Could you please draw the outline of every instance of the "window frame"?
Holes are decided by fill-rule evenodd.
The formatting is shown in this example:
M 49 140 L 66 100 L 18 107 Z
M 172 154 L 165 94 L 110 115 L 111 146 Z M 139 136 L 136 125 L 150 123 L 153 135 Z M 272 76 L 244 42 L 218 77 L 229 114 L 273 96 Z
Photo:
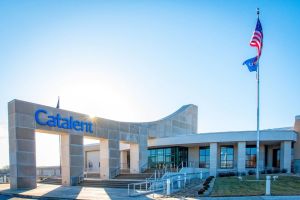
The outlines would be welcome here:
M 203 147 L 199 147 L 199 168 L 206 168 L 210 168 L 210 147 L 208 146 L 201 146 Z M 204 157 L 204 167 L 203 166 L 201 162 L 201 157 Z M 203 155 L 201 155 L 201 150 L 204 150 L 205 152 L 205 154 Z
M 233 169 L 234 167 L 235 156 L 234 155 L 234 146 L 232 145 L 224 145 L 220 146 L 220 168 L 223 169 Z M 222 159 L 222 148 L 226 148 L 226 159 Z M 227 153 L 229 149 L 232 149 L 232 154 L 229 154 Z M 231 158 L 233 159 L 228 159 L 227 155 L 228 157 L 228 155 L 233 157 Z M 230 162 L 232 163 L 231 166 L 227 166 Z M 225 166 L 222 166 L 223 162 L 225 162 Z
M 245 155 L 246 153 L 245 157 L 246 155 L 245 162 L 245 167 L 248 168 L 256 168 L 257 160 L 257 150 L 255 145 L 246 145 L 246 151 Z M 255 163 L 253 165 L 247 164 L 250 163 L 253 162 Z M 247 149 L 250 149 L 250 155 L 247 150 Z M 253 160 L 252 157 L 252 156 L 255 156 Z M 253 154 L 252 151 L 253 153 L 253 148 L 254 149 L 255 149 Z M 248 159 L 249 158 L 251 159 Z

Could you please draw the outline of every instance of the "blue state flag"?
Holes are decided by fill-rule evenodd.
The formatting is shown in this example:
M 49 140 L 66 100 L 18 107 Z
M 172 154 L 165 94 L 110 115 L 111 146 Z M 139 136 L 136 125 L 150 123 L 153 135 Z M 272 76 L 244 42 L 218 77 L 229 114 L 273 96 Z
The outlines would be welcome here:
M 253 58 L 248 59 L 245 61 L 244 61 L 243 65 L 247 65 L 248 69 L 250 72 L 257 71 L 258 66 L 257 57 L 253 57 Z

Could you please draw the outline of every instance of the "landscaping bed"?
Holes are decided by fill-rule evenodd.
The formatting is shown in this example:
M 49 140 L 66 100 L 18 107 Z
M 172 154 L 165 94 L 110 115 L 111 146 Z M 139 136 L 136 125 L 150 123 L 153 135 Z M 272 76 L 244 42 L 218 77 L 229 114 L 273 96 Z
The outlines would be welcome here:
M 254 174 L 250 176 L 243 176 L 243 180 L 239 180 L 237 176 L 225 177 L 217 177 L 215 181 L 213 190 L 210 196 L 250 196 L 265 195 L 265 175 L 261 175 L 259 181 L 256 181 Z M 274 181 L 271 181 L 271 195 L 300 195 L 300 177 L 286 175 L 276 174 L 278 177 L 278 179 Z

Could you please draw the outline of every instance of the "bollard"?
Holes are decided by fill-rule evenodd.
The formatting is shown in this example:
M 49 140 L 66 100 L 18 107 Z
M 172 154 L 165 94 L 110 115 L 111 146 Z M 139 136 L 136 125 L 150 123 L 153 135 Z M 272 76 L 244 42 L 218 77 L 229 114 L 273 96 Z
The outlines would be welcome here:
M 201 170 L 200 174 L 200 178 L 202 181 L 203 177 L 203 174 Z
M 170 181 L 171 183 L 170 178 L 168 178 L 167 181 L 167 190 L 166 191 L 167 195 L 170 195 L 171 194 L 170 187 Z
M 187 175 L 185 172 L 184 177 L 184 188 L 186 184 Z
M 266 194 L 264 195 L 270 195 L 271 185 L 270 176 L 266 176 Z
M 5 174 L 3 177 L 3 182 L 6 183 L 7 183 L 7 179 Z
M 178 185 L 179 190 L 181 187 L 181 182 L 180 178 L 181 180 L 180 176 L 177 177 Z

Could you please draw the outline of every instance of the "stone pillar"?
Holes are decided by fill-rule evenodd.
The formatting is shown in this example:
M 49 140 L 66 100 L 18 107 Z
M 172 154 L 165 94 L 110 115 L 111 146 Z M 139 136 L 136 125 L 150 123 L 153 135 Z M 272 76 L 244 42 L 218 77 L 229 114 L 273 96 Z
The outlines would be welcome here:
M 119 144 L 119 140 L 109 139 L 101 139 L 100 142 L 100 178 L 102 179 L 106 179 L 115 178 L 113 177 L 117 175 L 117 172 L 120 168 L 120 155 Z
M 9 147 L 10 169 L 10 185 L 11 189 L 31 189 L 36 188 L 36 165 L 35 142 L 35 134 L 34 129 L 22 128 L 14 127 L 16 128 L 9 128 Z
M 123 151 L 120 151 L 120 167 L 121 169 L 125 169 L 129 168 L 126 166 L 128 166 L 127 162 L 128 164 L 127 157 L 127 153 L 129 153 L 125 150 L 121 150 Z
M 280 169 L 283 170 L 281 169 L 286 169 L 288 174 L 289 173 L 291 172 L 291 141 L 283 141 L 281 142 L 280 155 Z
M 21 105 L 18 105 L 15 100 L 8 103 L 8 120 L 9 142 L 9 148 L 10 170 L 10 185 L 11 189 L 31 189 L 36 188 L 36 164 L 35 143 L 35 139 L 34 120 L 32 115 L 33 111 L 33 107 L 28 107 L 26 108 Z
M 194 146 L 196 147 L 189 147 L 188 149 L 188 153 L 189 165 L 190 167 L 194 167 L 199 168 L 199 146 Z
M 61 169 L 62 185 L 66 186 L 70 186 L 71 184 L 70 167 L 70 147 L 69 149 L 70 143 L 70 139 L 68 134 L 61 134 L 61 143 L 60 141 L 61 148 L 60 146 L 61 153 L 60 151 L 61 159 Z
M 265 168 L 265 145 L 264 144 L 260 144 L 260 149 L 259 150 L 260 154 L 259 158 L 260 157 L 259 165 L 259 169 L 262 170 L 266 169 Z
M 238 172 L 241 173 L 245 172 L 246 170 L 245 171 L 246 157 L 246 142 L 238 142 L 238 149 L 237 164 Z
M 62 185 L 66 186 L 70 186 L 77 185 L 79 178 L 79 177 L 83 176 L 84 169 L 84 165 L 83 144 L 83 136 L 81 135 L 76 135 L 62 134 L 61 137 L 61 157 L 62 181 Z
M 137 144 L 130 144 L 130 173 L 140 173 L 140 160 L 139 156 L 140 152 L 139 145 Z
M 217 164 L 218 152 L 217 154 L 218 150 L 218 144 L 216 143 L 210 143 L 210 175 L 212 176 L 216 176 L 217 174 Z

